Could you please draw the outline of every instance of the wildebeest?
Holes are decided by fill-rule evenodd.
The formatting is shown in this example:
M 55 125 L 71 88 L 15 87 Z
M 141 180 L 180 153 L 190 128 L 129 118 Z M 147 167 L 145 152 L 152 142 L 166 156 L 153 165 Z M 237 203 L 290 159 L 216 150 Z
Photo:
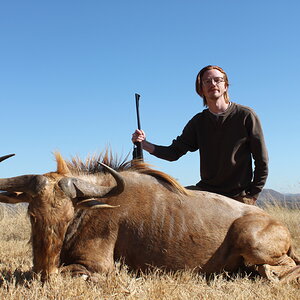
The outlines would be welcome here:
M 258 207 L 244 204 L 220 195 L 201 191 L 189 191 L 168 175 L 152 169 L 144 163 L 138 161 L 115 163 L 111 155 L 107 152 L 99 157 L 89 158 L 84 162 L 75 158 L 71 161 L 66 161 L 56 152 L 57 171 L 41 175 L 27 175 L 10 178 L 0 179 L 0 201 L 8 203 L 29 202 L 28 211 L 30 218 L 32 231 L 33 271 L 41 274 L 44 279 L 60 270 L 90 276 L 99 272 L 110 272 L 114 267 L 114 261 L 122 259 L 130 269 L 144 271 L 151 267 L 157 267 L 168 270 L 192 269 L 199 272 L 208 274 L 224 271 L 233 272 L 241 268 L 248 268 L 271 280 L 291 281 L 300 278 L 300 262 L 292 250 L 290 233 L 285 226 Z

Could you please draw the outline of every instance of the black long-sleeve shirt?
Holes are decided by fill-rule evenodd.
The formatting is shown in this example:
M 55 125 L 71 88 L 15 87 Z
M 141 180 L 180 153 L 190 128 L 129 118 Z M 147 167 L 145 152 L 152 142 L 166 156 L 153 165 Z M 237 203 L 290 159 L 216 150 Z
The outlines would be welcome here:
M 173 161 L 178 159 L 189 151 L 194 151 L 199 150 L 200 156 L 200 171 L 201 179 L 197 184 L 200 189 L 217 193 L 232 197 L 248 194 L 254 197 L 258 196 L 266 182 L 268 171 L 268 156 L 266 147 L 260 122 L 254 111 L 250 108 L 234 103 L 232 103 L 225 112 L 219 115 L 215 115 L 206 109 L 194 116 L 187 124 L 183 130 L 182 134 L 175 139 L 170 146 L 161 146 L 155 145 L 153 155 L 166 160 Z M 252 169 L 252 157 L 254 162 L 254 173 Z

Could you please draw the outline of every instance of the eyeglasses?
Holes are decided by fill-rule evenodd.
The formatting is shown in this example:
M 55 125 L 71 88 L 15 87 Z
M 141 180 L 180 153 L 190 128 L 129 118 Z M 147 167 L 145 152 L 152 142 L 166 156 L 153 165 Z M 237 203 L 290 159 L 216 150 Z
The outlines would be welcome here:
M 201 81 L 203 82 L 203 85 L 207 86 L 212 84 L 213 82 L 217 85 L 222 84 L 220 83 L 225 82 L 224 78 L 222 77 L 215 77 L 213 78 L 209 78 L 205 80 Z

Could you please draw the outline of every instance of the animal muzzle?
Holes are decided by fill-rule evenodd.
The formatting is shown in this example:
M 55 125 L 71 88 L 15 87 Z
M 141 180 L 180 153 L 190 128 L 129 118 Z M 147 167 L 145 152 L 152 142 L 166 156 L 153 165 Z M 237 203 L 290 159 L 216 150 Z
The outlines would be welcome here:
M 9 178 L 0 179 L 0 190 L 10 192 L 26 192 L 30 194 L 34 194 L 40 190 L 45 184 L 46 180 L 47 179 L 40 175 L 22 175 L 24 176 L 20 176 Z M 0 158 L 0 162 L 1 162 L 15 155 L 16 154 L 7 154 L 9 155 L 1 156 Z
M 24 192 L 29 194 L 33 196 L 37 194 L 42 188 L 44 188 L 48 181 L 46 177 L 41 175 L 23 175 L 21 176 L 20 176 L 9 178 L 0 179 L 0 190 L 10 192 Z

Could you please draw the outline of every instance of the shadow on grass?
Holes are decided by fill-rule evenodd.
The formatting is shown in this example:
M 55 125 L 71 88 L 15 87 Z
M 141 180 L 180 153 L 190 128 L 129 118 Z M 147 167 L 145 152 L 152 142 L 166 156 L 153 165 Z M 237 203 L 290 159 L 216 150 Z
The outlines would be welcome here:
M 260 276 L 259 273 L 251 269 L 250 271 L 248 268 L 240 268 L 238 271 L 234 272 L 228 272 L 224 271 L 220 273 L 206 274 L 204 276 L 208 285 L 212 282 L 213 282 L 217 279 L 221 279 L 228 282 L 231 281 L 235 281 L 239 279 L 247 279 L 251 281 L 257 281 L 257 279 L 261 279 L 264 278 Z
M 0 287 L 4 287 L 8 285 L 23 286 L 28 286 L 29 283 L 33 280 L 37 278 L 37 276 L 31 271 L 25 271 L 25 272 L 19 269 L 17 269 L 14 271 L 6 269 L 2 269 L 1 271 L 0 280 Z

